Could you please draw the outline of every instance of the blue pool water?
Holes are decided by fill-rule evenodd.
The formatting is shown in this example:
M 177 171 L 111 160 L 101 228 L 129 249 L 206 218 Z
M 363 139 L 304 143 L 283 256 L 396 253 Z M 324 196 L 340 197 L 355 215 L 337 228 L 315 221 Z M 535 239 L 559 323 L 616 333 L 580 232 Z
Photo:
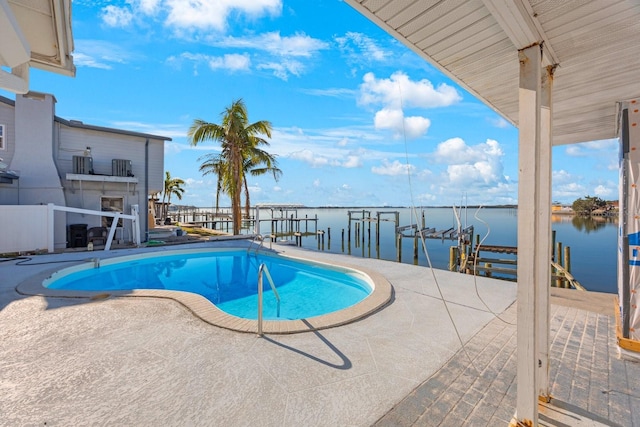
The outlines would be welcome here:
M 257 319 L 257 290 L 258 270 L 261 263 L 266 264 L 281 299 L 278 316 L 277 300 L 265 276 L 263 282 L 263 317 L 270 320 L 287 320 L 308 318 L 325 314 L 346 308 L 359 302 L 371 293 L 372 288 L 359 273 L 346 269 L 340 269 L 325 265 L 288 259 L 274 255 L 249 253 L 243 249 L 235 250 L 194 252 L 129 259 L 119 263 L 117 259 L 104 261 L 99 268 L 87 268 L 75 272 L 73 267 L 68 274 L 64 270 L 45 284 L 48 288 L 99 291 L 123 291 L 137 289 L 160 289 L 184 291 L 200 294 L 229 314 L 242 318 Z

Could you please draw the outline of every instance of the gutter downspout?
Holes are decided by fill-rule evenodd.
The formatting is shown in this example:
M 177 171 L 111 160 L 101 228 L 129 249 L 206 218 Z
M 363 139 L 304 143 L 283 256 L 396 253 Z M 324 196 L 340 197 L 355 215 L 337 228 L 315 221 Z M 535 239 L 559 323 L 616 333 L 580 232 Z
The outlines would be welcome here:
M 141 215 L 144 219 L 144 226 L 145 234 L 143 242 L 147 242 L 149 238 L 149 217 L 148 213 L 149 207 L 149 186 L 148 182 L 149 176 L 149 139 L 147 138 L 145 142 L 145 183 L 144 187 L 146 208 L 146 212 L 142 215 Z

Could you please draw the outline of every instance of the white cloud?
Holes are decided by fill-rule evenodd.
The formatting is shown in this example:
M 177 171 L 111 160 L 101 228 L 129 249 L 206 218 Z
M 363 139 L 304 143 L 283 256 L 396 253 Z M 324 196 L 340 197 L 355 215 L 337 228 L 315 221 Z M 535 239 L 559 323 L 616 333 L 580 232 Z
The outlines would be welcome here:
M 506 120 L 502 117 L 497 116 L 499 117 L 491 118 L 489 119 L 489 123 L 493 126 L 500 129 L 507 128 L 511 126 L 512 126 L 511 123 Z
M 360 157 L 355 155 L 347 155 L 345 161 L 340 158 L 331 158 L 315 153 L 311 150 L 306 149 L 290 153 L 289 158 L 302 161 L 314 167 L 320 167 L 329 165 L 347 168 L 354 168 L 362 166 L 362 161 Z
M 603 185 L 599 185 L 594 188 L 594 194 L 599 197 L 605 199 L 607 199 L 613 196 L 618 194 L 617 188 L 613 188 L 607 187 Z
M 90 56 L 81 52 L 73 53 L 74 64 L 78 67 L 83 67 L 105 69 L 107 70 L 112 69 L 112 65 L 100 61 L 96 58 Z
M 324 89 L 302 89 L 301 92 L 307 94 L 317 96 L 322 96 L 340 98 L 353 98 L 357 92 L 351 89 L 341 88 L 326 88 Z
M 501 180 L 501 169 L 487 161 L 480 161 L 470 164 L 463 164 L 449 165 L 447 171 L 450 182 L 456 185 L 466 185 L 474 182 L 476 183 L 481 182 L 487 184 L 491 184 L 496 183 Z
M 174 124 L 160 124 L 129 121 L 114 121 L 111 125 L 115 128 L 162 136 L 173 138 L 185 138 L 188 129 L 188 125 Z
M 279 63 L 277 62 L 270 62 L 259 64 L 257 67 L 258 69 L 271 70 L 275 76 L 287 82 L 289 75 L 300 76 L 304 70 L 304 66 L 301 62 L 294 60 L 285 60 Z
M 300 151 L 294 152 L 290 154 L 290 158 L 297 160 L 303 161 L 303 162 L 307 163 L 313 167 L 319 167 L 324 166 L 329 164 L 329 160 L 325 157 L 320 156 L 316 155 L 310 150 L 302 150 Z
M 101 18 L 105 24 L 111 27 L 126 27 L 130 25 L 133 19 L 133 14 L 130 8 L 124 7 L 119 7 L 111 5 L 107 5 L 102 9 Z
M 580 147 L 576 144 L 572 144 L 567 147 L 565 151 L 567 155 L 574 157 L 585 157 L 586 155 L 581 147 Z
M 403 114 L 400 109 L 394 109 L 384 108 L 376 112 L 374 119 L 374 126 L 378 129 L 395 129 L 402 128 Z
M 253 184 L 255 185 L 249 185 L 248 187 L 250 194 L 258 194 L 263 192 L 262 188 L 257 184 Z
M 223 31 L 226 27 L 226 22 L 231 12 L 237 12 L 248 16 L 252 18 L 257 18 L 264 15 L 271 15 L 276 16 L 280 14 L 282 9 L 282 4 L 281 0 L 232 0 L 200 1 L 166 0 L 165 3 L 168 9 L 168 15 L 166 19 L 166 25 L 183 30 L 192 31 L 193 29 L 206 30 L 214 30 Z
M 575 179 L 570 173 L 563 169 L 562 170 L 554 171 L 552 173 L 552 181 L 554 185 L 566 184 L 571 182 L 575 180 Z
M 313 182 L 313 186 L 317 188 L 320 187 L 321 183 L 319 179 L 315 179 Z
M 619 148 L 619 143 L 617 139 L 609 139 L 607 140 L 602 140 L 568 145 L 565 151 L 567 155 L 575 157 L 598 156 L 602 156 L 603 152 L 617 156 Z
M 201 186 L 205 183 L 204 182 L 202 179 L 186 178 L 185 178 L 183 179 L 187 187 Z M 174 178 L 178 178 L 180 177 L 176 177 Z
M 248 54 L 227 54 L 220 56 L 213 56 L 202 54 L 193 54 L 189 52 L 184 52 L 178 56 L 170 56 L 166 62 L 180 69 L 183 61 L 189 61 L 193 63 L 194 69 L 194 74 L 198 76 L 198 66 L 204 64 L 213 70 L 222 69 L 229 71 L 246 71 L 250 69 L 251 64 L 251 60 Z
M 442 83 L 436 88 L 429 80 L 411 81 L 407 75 L 398 71 L 391 75 L 390 79 L 377 79 L 371 71 L 363 76 L 363 82 L 360 87 L 360 95 L 359 102 L 364 105 L 377 105 L 381 104 L 385 107 L 396 109 L 416 107 L 421 108 L 431 108 L 448 106 L 457 103 L 462 99 L 454 87 Z
M 583 197 L 587 192 L 586 188 L 582 185 L 575 182 L 571 182 L 565 184 L 557 185 L 553 185 L 552 192 L 552 196 L 553 200 L 559 199 L 562 200 L 574 200 L 578 198 Z
M 106 25 L 113 27 L 126 27 L 135 22 L 142 24 L 152 17 L 156 18 L 166 26 L 172 28 L 177 35 L 193 34 L 198 31 L 224 31 L 227 27 L 227 22 L 230 16 L 240 16 L 252 19 L 256 19 L 266 15 L 277 16 L 282 13 L 282 0 L 138 0 L 126 0 L 123 6 L 108 5 L 102 9 L 101 18 Z
M 342 164 L 343 167 L 348 168 L 353 168 L 360 167 L 362 166 L 362 162 L 360 158 L 357 156 L 352 155 L 348 156 L 346 161 Z
M 252 49 L 266 51 L 275 56 L 288 57 L 304 57 L 309 58 L 319 51 L 330 47 L 327 43 L 321 40 L 313 38 L 303 33 L 297 33 L 292 36 L 281 36 L 279 32 L 270 32 L 254 36 L 248 37 L 226 37 L 220 41 L 212 41 L 211 44 L 218 47 Z
M 488 160 L 492 158 L 501 158 L 504 154 L 499 143 L 494 140 L 488 139 L 485 143 L 472 146 L 467 145 L 463 139 L 455 137 L 438 144 L 433 156 L 433 160 L 439 163 L 451 164 L 474 163 L 479 160 Z
M 385 60 L 391 56 L 391 52 L 386 51 L 376 44 L 374 40 L 364 34 L 355 32 L 348 32 L 343 36 L 334 38 L 342 52 L 346 54 L 353 59 L 359 59 L 363 58 L 367 60 L 371 60 L 380 62 Z
M 157 13 L 161 2 L 160 0 L 128 0 L 135 6 L 133 7 L 138 9 L 147 15 L 153 15 Z
M 472 146 L 468 145 L 460 138 L 452 138 L 439 144 L 433 154 L 428 156 L 434 163 L 447 165 L 446 171 L 442 175 L 437 185 L 450 192 L 476 192 L 481 193 L 480 197 L 487 196 L 490 190 L 500 188 L 505 194 L 500 193 L 501 196 L 510 197 L 507 192 L 514 192 L 508 177 L 504 175 L 504 167 L 502 163 L 503 152 L 498 142 L 490 139 L 483 143 Z
M 429 119 L 419 116 L 412 116 L 404 118 L 404 129 L 407 139 L 414 139 L 419 137 L 425 134 L 430 126 L 431 123 Z
M 74 63 L 78 66 L 106 69 L 112 69 L 114 64 L 120 64 L 128 62 L 132 58 L 132 54 L 116 44 L 100 40 L 80 39 L 75 41 L 76 52 L 74 54 Z
M 443 84 L 434 89 L 431 82 L 425 79 L 417 82 L 411 81 L 407 75 L 401 72 L 396 72 L 388 79 L 377 79 L 373 73 L 366 73 L 360 88 L 359 104 L 366 106 L 373 105 L 382 107 L 375 113 L 374 120 L 375 129 L 382 129 L 391 130 L 396 138 L 404 136 L 409 139 L 415 139 L 425 134 L 428 130 L 431 123 L 429 119 L 421 116 L 413 116 L 405 117 L 403 110 L 407 108 L 431 108 L 451 105 L 459 101 L 461 97 L 453 87 Z
M 337 142 L 337 146 L 341 147 L 345 147 L 348 143 L 348 138 L 344 137 L 346 138 L 344 138 Z
M 374 125 L 376 129 L 387 129 L 393 131 L 395 139 L 404 136 L 409 139 L 414 139 L 425 134 L 431 124 L 429 119 L 420 116 L 404 117 L 403 110 L 395 109 L 382 108 L 384 109 L 377 111 L 374 117 Z
M 248 54 L 226 54 L 222 57 L 211 57 L 208 62 L 210 69 L 216 69 L 220 68 L 230 70 L 248 70 L 250 67 L 250 59 Z
M 413 174 L 415 170 L 415 166 L 408 164 L 402 163 L 395 159 L 391 164 L 385 159 L 383 161 L 381 166 L 375 166 L 371 168 L 372 173 L 379 175 L 396 176 L 402 175 L 406 175 L 409 173 Z

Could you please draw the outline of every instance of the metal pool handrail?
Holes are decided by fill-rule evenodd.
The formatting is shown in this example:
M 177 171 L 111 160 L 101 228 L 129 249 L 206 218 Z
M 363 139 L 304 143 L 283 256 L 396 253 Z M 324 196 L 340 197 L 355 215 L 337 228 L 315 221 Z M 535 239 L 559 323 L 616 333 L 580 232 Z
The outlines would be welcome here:
M 257 239 L 260 242 L 257 246 L 255 250 L 255 253 L 257 253 L 262 246 L 263 248 L 264 240 L 264 236 L 263 236 L 259 234 L 255 236 L 253 240 L 251 240 L 248 248 L 247 251 L 249 253 L 253 246 Z
M 272 278 L 268 269 L 265 263 L 262 263 L 259 268 L 258 273 L 258 336 L 263 336 L 262 326 L 263 320 L 263 272 L 266 276 L 268 281 L 277 301 L 277 315 L 279 318 L 280 312 L 280 297 L 277 291 Z

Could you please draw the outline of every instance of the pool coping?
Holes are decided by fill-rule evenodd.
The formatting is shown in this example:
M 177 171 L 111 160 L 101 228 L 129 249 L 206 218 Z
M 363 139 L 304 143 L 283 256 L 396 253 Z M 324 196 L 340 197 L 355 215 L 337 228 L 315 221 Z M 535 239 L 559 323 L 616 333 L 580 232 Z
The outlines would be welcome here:
M 57 272 L 69 268 L 95 261 L 88 259 L 64 268 L 59 267 L 47 270 L 26 279 L 16 286 L 16 291 L 23 295 L 62 298 L 78 298 L 96 301 L 111 298 L 139 297 L 169 299 L 178 302 L 206 323 L 229 330 L 247 333 L 258 333 L 258 321 L 236 317 L 224 312 L 204 297 L 198 294 L 182 291 L 145 289 L 139 289 L 127 291 L 86 291 L 53 289 L 43 286 L 43 282 Z M 333 261 L 330 263 L 309 257 L 295 256 L 272 250 L 264 250 L 271 254 L 298 261 L 314 263 L 353 270 L 367 277 L 370 281 L 373 288 L 372 293 L 360 302 L 341 310 L 324 315 L 295 320 L 263 320 L 262 331 L 266 334 L 291 334 L 331 328 L 351 323 L 369 316 L 383 308 L 392 300 L 393 288 L 387 279 L 376 271 L 347 263 Z M 215 249 L 181 249 L 163 252 L 151 252 L 147 254 L 157 256 L 161 254 L 168 255 L 173 253 L 210 251 Z M 130 256 L 117 256 L 104 261 L 110 263 Z M 248 250 L 245 246 L 232 249 Z

